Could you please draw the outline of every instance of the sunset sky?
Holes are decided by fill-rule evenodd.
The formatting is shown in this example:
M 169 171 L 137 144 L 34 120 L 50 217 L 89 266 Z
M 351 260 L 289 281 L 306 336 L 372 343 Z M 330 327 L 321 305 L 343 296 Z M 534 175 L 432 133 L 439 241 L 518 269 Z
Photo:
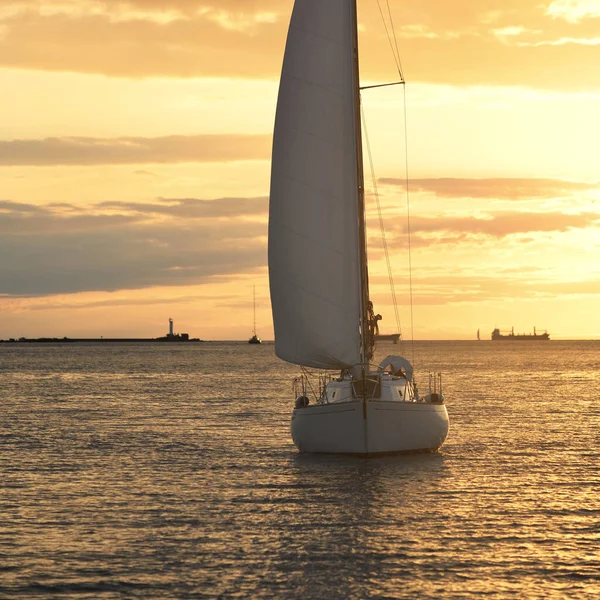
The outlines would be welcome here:
M 154 337 L 166 334 L 170 316 L 177 331 L 208 340 L 248 338 L 252 334 L 254 286 L 258 336 L 273 339 L 267 268 L 267 223 L 271 141 L 278 82 L 293 0 L 3 0 L 0 9 L 0 337 Z M 495 326 L 520 332 L 548 329 L 553 339 L 600 338 L 600 0 L 389 0 L 406 80 L 414 330 L 415 339 L 474 339 L 478 328 L 487 339 Z M 405 338 L 410 336 L 406 211 L 403 89 L 393 87 L 363 92 L 364 106 Z M 359 0 L 362 84 L 393 82 L 397 74 L 377 0 Z M 385 333 L 396 328 L 368 166 L 371 293 Z

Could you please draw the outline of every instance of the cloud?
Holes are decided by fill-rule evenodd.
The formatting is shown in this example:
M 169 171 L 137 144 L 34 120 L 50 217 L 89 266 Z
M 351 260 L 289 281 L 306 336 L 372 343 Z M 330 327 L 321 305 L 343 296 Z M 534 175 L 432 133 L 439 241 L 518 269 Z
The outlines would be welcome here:
M 5 214 L 16 213 L 18 214 L 23 213 L 43 213 L 46 209 L 38 206 L 26 203 L 20 203 L 4 200 L 0 200 L 0 214 L 7 213 Z
M 432 276 L 413 275 L 413 303 L 418 306 L 439 306 L 462 303 L 482 303 L 492 300 L 496 301 L 520 299 L 537 299 L 546 298 L 553 299 L 559 296 L 591 296 L 600 295 L 600 281 L 584 278 L 572 280 L 550 281 L 546 272 L 541 269 L 521 269 L 517 272 L 499 268 L 490 276 L 476 270 L 470 271 L 457 269 L 450 274 L 439 273 Z M 386 303 L 382 298 L 376 305 L 381 309 Z M 387 282 L 382 276 L 378 282 L 383 287 Z
M 11 0 L 0 11 L 0 65 L 13 68 L 99 73 L 114 77 L 220 77 L 277 78 L 280 70 L 292 0 L 219 0 L 156 0 L 55 2 L 50 0 Z M 596 27 L 597 7 L 591 0 L 570 1 L 558 0 L 547 5 L 533 0 L 480 1 L 464 0 L 442 4 L 437 0 L 409 0 L 393 3 L 392 12 L 402 60 L 409 81 L 448 83 L 455 85 L 517 85 L 569 90 L 598 88 L 595 48 L 588 43 L 597 37 Z M 395 73 L 394 61 L 385 40 L 385 30 L 377 7 L 371 6 L 360 10 L 363 73 L 367 78 L 386 79 Z M 569 40 L 574 43 L 562 44 L 559 40 Z
M 544 241 L 548 250 L 555 248 L 558 243 L 558 235 L 574 231 L 600 232 L 600 212 L 584 212 L 571 214 L 558 211 L 551 212 L 517 211 L 489 211 L 478 217 L 460 216 L 444 213 L 432 216 L 412 216 L 410 220 L 410 244 L 412 248 L 459 249 L 464 253 L 465 260 L 470 260 L 474 256 L 480 256 L 483 248 L 492 251 L 501 240 L 503 245 L 509 237 L 513 248 L 522 248 L 527 244 Z M 386 244 L 389 249 L 406 251 L 409 245 L 407 220 L 403 217 L 385 218 Z M 372 260 L 379 260 L 383 258 L 383 249 L 380 235 L 375 218 L 370 218 L 368 232 L 369 240 L 369 255 Z M 505 250 L 508 246 L 504 245 L 499 251 Z M 572 244 L 572 240 L 566 243 Z
M 445 216 L 441 217 L 421 218 L 417 217 L 411 219 L 411 229 L 413 233 L 449 232 L 458 236 L 457 241 L 468 235 L 482 235 L 500 238 L 517 234 L 527 234 L 543 232 L 563 232 L 575 228 L 584 228 L 600 224 L 600 213 L 589 213 L 577 214 L 520 212 L 518 213 L 493 213 L 487 218 L 453 217 Z
M 561 46 L 569 44 L 574 44 L 592 46 L 596 46 L 600 45 L 600 37 L 590 38 L 574 38 L 564 37 L 557 39 L 540 41 L 538 42 L 519 42 L 519 45 L 526 46 Z
M 600 17 L 600 8 L 595 0 L 555 0 L 547 7 L 546 14 L 557 19 L 563 19 L 570 23 L 578 23 L 585 19 L 595 19 Z
M 125 213 L 153 215 L 167 215 L 174 217 L 190 219 L 217 218 L 229 218 L 262 217 L 266 218 L 268 209 L 268 200 L 265 196 L 260 198 L 223 198 L 216 200 L 186 199 L 172 199 L 160 198 L 157 203 L 117 202 L 105 202 L 95 205 L 99 209 L 104 210 L 109 209 Z
M 88 205 L 57 202 L 39 205 L 4 200 L 0 202 L 0 255 L 11 258 L 0 263 L 0 295 L 18 297 L 168 286 L 196 285 L 266 268 L 268 201 L 266 197 L 238 198 L 208 200 L 192 198 L 160 198 L 151 203 L 110 201 Z M 556 212 L 492 212 L 481 218 L 442 215 L 411 218 L 413 247 L 439 247 L 443 244 L 461 247 L 468 253 L 485 242 L 489 244 L 512 235 L 518 244 L 537 234 L 552 234 L 599 226 L 600 214 L 591 212 L 572 214 Z M 404 248 L 407 243 L 403 219 L 393 219 L 386 225 L 389 248 Z M 376 260 L 378 251 L 375 247 L 372 255 Z
M 39 296 L 68 293 L 197 284 L 254 270 L 266 265 L 266 219 L 252 218 L 265 213 L 266 199 L 237 199 L 210 200 L 160 200 L 155 207 L 125 203 L 105 203 L 74 214 L 51 205 L 41 207 L 3 202 L 0 224 L 0 255 L 12 257 L 0 263 L 0 295 L 17 296 Z M 103 213 L 108 207 L 119 214 Z
M 138 137 L 101 138 L 79 137 L 58 137 L 39 140 L 24 140 L 0 141 L 0 165 L 8 166 L 89 165 L 107 165 L 200 162 L 225 162 L 245 160 L 262 160 L 270 158 L 271 148 L 271 135 L 223 135 L 199 135 L 185 136 L 177 135 L 152 138 Z
M 600 182 L 590 183 L 557 179 L 525 178 L 487 178 L 483 179 L 463 178 L 430 178 L 426 179 L 409 179 L 409 191 L 432 193 L 439 197 L 456 198 L 484 198 L 509 200 L 548 199 L 592 190 L 600 188 Z M 398 186 L 404 189 L 406 185 L 406 179 L 386 178 L 381 178 L 380 183 L 393 186 Z
M 234 220 L 240 228 L 243 223 L 259 222 L 263 227 L 267 220 L 268 200 L 265 196 L 257 198 L 223 198 L 212 200 L 190 199 L 159 199 L 153 203 L 108 201 L 85 206 L 80 206 L 64 203 L 52 203 L 41 205 L 0 201 L 0 236 L 20 235 L 41 236 L 49 232 L 86 234 L 95 230 L 107 230 L 111 228 L 132 224 L 143 226 L 155 224 L 173 229 L 177 223 L 184 225 L 184 229 L 194 226 L 190 224 L 193 220 L 202 221 L 201 226 L 205 226 L 210 219 L 215 220 L 214 226 L 221 231 L 223 226 L 218 220 L 229 220 L 229 231 L 233 231 L 235 227 Z M 251 225 L 247 231 L 252 231 Z
M 583 229 L 600 226 L 600 213 L 567 214 L 563 213 L 511 212 L 502 213 L 496 212 L 482 218 L 441 215 L 433 217 L 412 217 L 410 221 L 411 233 L 411 247 L 416 248 L 439 247 L 444 245 L 468 248 L 470 252 L 477 252 L 477 246 L 512 236 L 516 236 L 518 244 L 533 241 L 541 234 L 555 234 L 567 232 L 576 229 Z M 386 241 L 389 248 L 406 249 L 408 245 L 406 220 L 396 219 L 386 225 Z M 370 230 L 370 237 L 373 241 L 370 245 L 370 253 L 373 258 L 381 258 L 381 244 L 375 230 Z
M 69 296 L 69 300 L 58 298 L 55 302 L 45 301 L 41 304 L 37 304 L 34 300 L 30 300 L 31 304 L 26 305 L 27 310 L 36 311 L 59 310 L 72 310 L 102 308 L 122 308 L 139 306 L 141 302 L 140 298 L 112 297 L 110 294 L 107 299 L 102 300 L 92 299 L 85 297 L 79 297 L 75 299 Z M 169 304 L 168 305 L 191 303 L 205 301 L 207 297 L 190 295 L 184 296 L 176 296 L 164 294 L 142 299 L 145 306 Z
M 261 76 L 275 75 L 281 64 L 286 27 L 274 17 L 266 18 L 265 11 L 244 10 L 230 11 L 213 8 L 191 12 L 182 2 L 171 13 L 179 18 L 161 20 L 165 12 L 147 10 L 124 12 L 118 9 L 124 3 L 116 3 L 111 11 L 109 3 L 102 3 L 104 10 L 93 10 L 99 3 L 82 0 L 77 7 L 60 11 L 42 10 L 43 2 L 35 9 L 16 11 L 0 21 L 3 33 L 0 39 L 0 64 L 6 67 L 96 73 L 119 77 L 141 77 L 156 76 L 181 77 L 242 75 Z M 273 47 L 282 49 L 279 55 L 273 52 Z

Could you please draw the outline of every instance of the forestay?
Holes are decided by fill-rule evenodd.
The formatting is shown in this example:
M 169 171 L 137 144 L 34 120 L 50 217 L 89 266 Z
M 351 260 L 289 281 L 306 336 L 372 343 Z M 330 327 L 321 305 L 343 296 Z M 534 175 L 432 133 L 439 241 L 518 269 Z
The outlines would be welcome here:
M 360 301 L 357 166 L 355 139 L 355 98 L 353 0 L 302 0 L 295 3 L 287 41 L 277 107 L 273 146 L 269 224 L 269 272 L 277 357 L 296 364 L 325 369 L 338 369 L 360 362 Z

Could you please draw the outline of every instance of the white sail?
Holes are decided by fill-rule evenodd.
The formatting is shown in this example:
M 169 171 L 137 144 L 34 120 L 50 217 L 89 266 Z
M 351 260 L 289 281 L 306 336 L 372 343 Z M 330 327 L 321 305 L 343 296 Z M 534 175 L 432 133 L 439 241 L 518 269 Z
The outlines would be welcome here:
M 269 272 L 277 357 L 296 364 L 323 369 L 336 369 L 360 363 L 360 293 L 357 170 L 356 146 L 353 0 L 296 0 L 288 35 L 278 100 L 273 146 L 269 224 Z

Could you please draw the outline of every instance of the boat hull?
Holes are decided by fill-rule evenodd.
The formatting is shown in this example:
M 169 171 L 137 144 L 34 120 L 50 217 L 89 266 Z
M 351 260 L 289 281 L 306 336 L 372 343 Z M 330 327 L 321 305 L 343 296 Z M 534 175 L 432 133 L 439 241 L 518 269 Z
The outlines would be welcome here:
M 434 403 L 362 401 L 335 404 L 313 405 L 295 409 L 292 416 L 291 431 L 293 441 L 300 452 L 317 453 L 334 453 L 364 455 L 374 455 L 400 453 L 433 452 L 440 448 L 448 434 L 449 422 L 445 405 Z

